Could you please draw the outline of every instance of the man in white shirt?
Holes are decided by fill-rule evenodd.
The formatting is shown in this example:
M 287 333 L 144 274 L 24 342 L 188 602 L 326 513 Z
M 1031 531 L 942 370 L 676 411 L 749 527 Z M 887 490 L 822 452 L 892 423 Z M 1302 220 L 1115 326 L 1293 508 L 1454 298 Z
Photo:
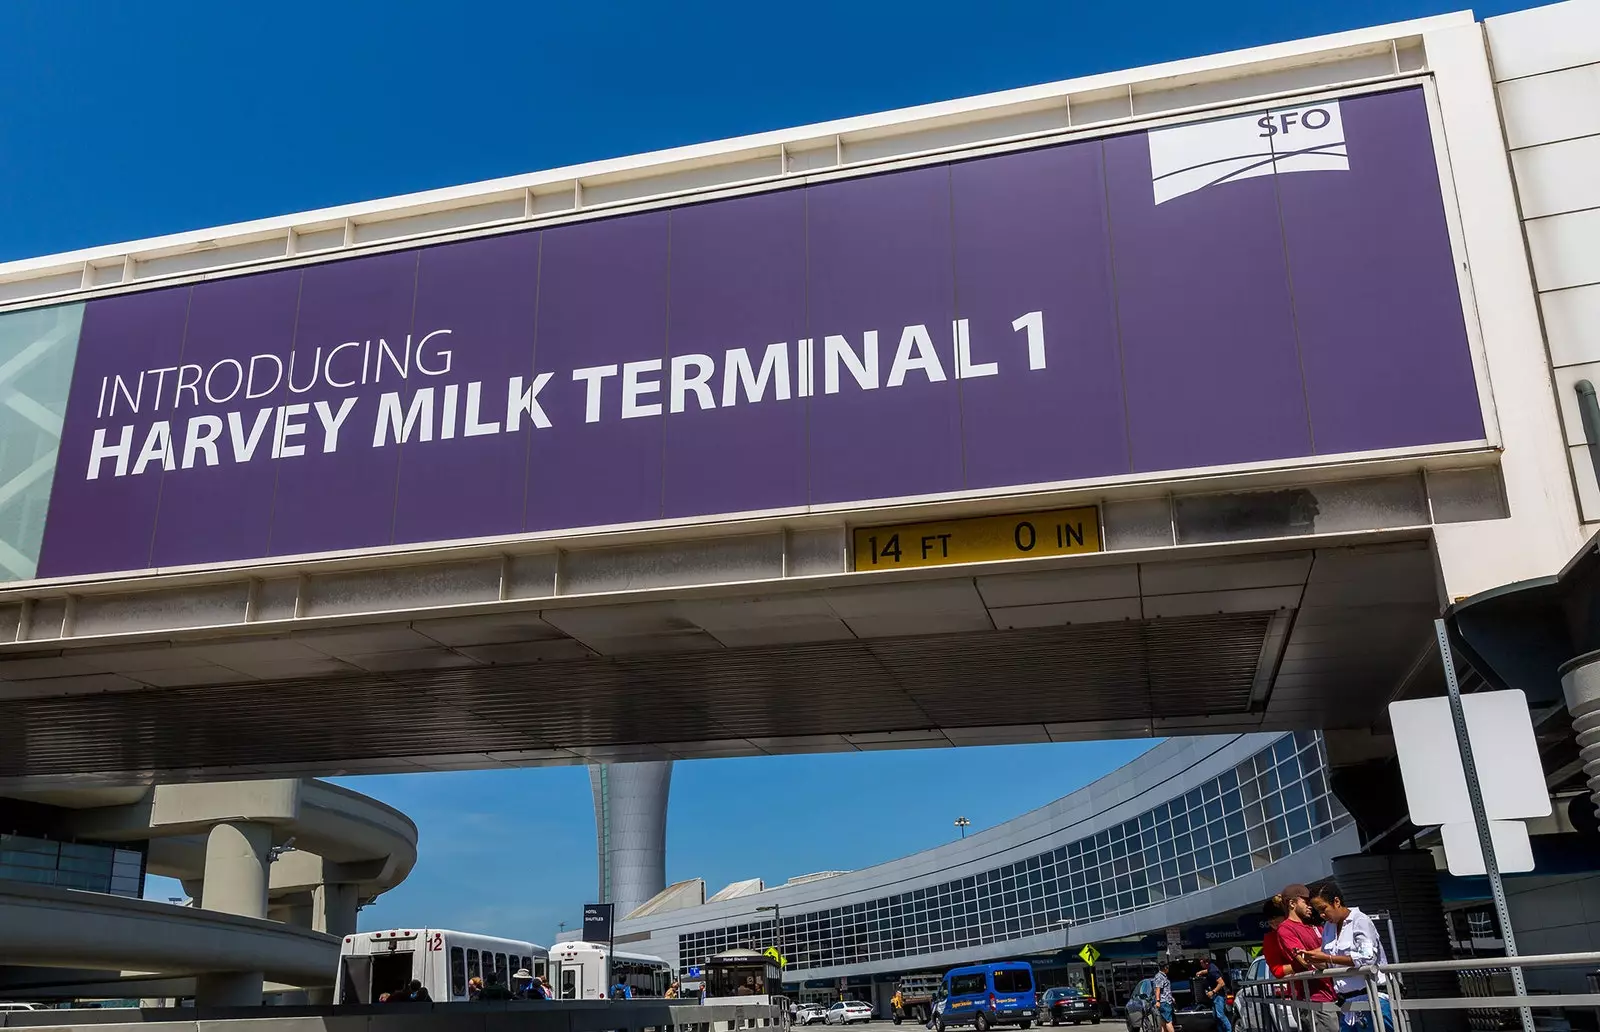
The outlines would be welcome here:
M 1305 962 L 1320 968 L 1356 968 L 1387 964 L 1388 960 L 1382 939 L 1372 919 L 1356 908 L 1346 906 L 1338 884 L 1330 878 L 1312 887 L 1311 908 L 1324 922 L 1322 931 L 1323 945 L 1322 950 L 1303 950 L 1299 954 Z M 1374 1032 L 1367 979 L 1358 972 L 1338 975 L 1333 981 L 1339 1007 L 1341 1027 L 1349 1032 Z M 1380 991 L 1378 1000 L 1386 1032 L 1392 1032 L 1393 1024 L 1388 996 Z M 1373 982 L 1380 987 L 1386 984 L 1386 977 L 1381 971 L 1373 974 Z

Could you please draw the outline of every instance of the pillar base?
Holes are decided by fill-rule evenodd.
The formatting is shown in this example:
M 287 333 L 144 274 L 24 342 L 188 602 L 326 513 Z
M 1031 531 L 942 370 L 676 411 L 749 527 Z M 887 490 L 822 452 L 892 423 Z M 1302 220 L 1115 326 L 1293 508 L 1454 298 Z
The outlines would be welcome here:
M 203 974 L 197 977 L 196 1006 L 200 1008 L 227 1007 L 259 1007 L 263 1002 L 264 972 L 256 972 Z

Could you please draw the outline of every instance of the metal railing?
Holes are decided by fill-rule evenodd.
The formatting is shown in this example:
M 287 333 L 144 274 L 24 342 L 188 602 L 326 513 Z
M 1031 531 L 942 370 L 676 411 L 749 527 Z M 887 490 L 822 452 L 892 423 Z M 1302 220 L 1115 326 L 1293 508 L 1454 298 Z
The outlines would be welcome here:
M 346 1006 L 271 1006 L 240 1008 L 197 1008 L 62 1010 L 0 1012 L 0 1028 L 92 1029 L 105 1024 L 140 1024 L 149 1032 L 433 1032 L 502 1032 L 512 1023 L 522 1032 L 739 1032 L 750 1028 L 784 1032 L 788 1026 L 788 1003 L 766 1005 L 700 1004 L 651 999 L 626 1001 L 531 1001 L 395 1004 Z
M 1431 1012 L 1464 1011 L 1468 1025 L 1478 1032 L 1518 1027 L 1520 1010 L 1539 1011 L 1545 1019 L 1569 1018 L 1573 1011 L 1586 1016 L 1572 1027 L 1600 1028 L 1600 952 L 1396 963 L 1298 973 L 1278 978 L 1241 980 L 1235 996 L 1238 1032 L 1329 1032 L 1362 1028 L 1370 1032 L 1412 1032 L 1412 1017 Z M 1512 970 L 1576 968 L 1588 992 L 1533 991 L 1518 995 L 1512 988 Z M 1359 976 L 1363 987 L 1334 1000 L 1312 1000 L 1314 983 Z M 1421 995 L 1418 983 L 1424 975 L 1455 976 L 1457 995 Z

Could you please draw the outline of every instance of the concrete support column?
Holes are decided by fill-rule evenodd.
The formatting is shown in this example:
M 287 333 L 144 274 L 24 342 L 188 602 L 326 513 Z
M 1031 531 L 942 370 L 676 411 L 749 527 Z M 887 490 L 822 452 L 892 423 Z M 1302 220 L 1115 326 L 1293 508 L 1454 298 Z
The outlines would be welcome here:
M 197 977 L 196 1006 L 203 1008 L 238 1007 L 256 1007 L 262 1005 L 264 977 L 261 972 L 201 974 Z
M 204 909 L 256 918 L 264 918 L 267 910 L 269 854 L 272 833 L 270 825 L 244 822 L 218 824 L 212 827 L 207 840 L 202 905 Z
M 246 822 L 233 822 L 214 825 L 208 835 L 201 905 L 203 909 L 264 920 L 267 912 L 269 861 L 272 833 L 270 825 Z M 264 971 L 209 973 L 198 978 L 196 1002 L 201 1007 L 258 1006 L 262 1001 Z
M 312 919 L 310 927 L 314 930 L 341 937 L 353 934 L 356 930 L 359 899 L 358 887 L 352 884 L 324 883 L 313 888 Z
M 1563 664 L 1560 670 L 1562 687 L 1572 719 L 1576 740 L 1591 794 L 1591 800 L 1600 811 L 1600 652 L 1589 652 Z

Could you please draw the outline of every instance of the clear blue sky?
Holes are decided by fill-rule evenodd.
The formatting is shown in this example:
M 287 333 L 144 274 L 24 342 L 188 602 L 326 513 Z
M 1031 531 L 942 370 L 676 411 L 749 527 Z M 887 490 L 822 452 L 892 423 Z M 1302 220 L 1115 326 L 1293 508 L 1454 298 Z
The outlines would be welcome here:
M 1453 10 L 1452 0 L 1390 0 L 1089 3 L 815 0 L 799 4 L 618 3 L 275 0 L 271 3 L 217 3 L 212 0 L 5 0 L 0 18 L 0 261 L 191 229 L 1243 47 Z M 1478 9 L 1479 16 L 1529 4 L 1496 0 Z
M 1449 11 L 1449 0 L 1346 0 L 1337 4 L 1249 0 L 1122 4 L 816 1 L 802 4 L 420 3 L 407 0 L 280 0 L 268 4 L 95 0 L 5 0 L 0 14 L 0 261 L 302 210 Z M 858 868 L 945 840 L 959 812 L 981 827 L 1036 807 L 1127 760 L 1148 742 L 703 762 L 679 766 L 674 783 L 668 877 L 705 876 L 713 889 L 734 878 L 760 876 L 772 881 L 824 867 Z M 593 825 L 585 771 L 570 769 L 372 778 L 351 783 L 410 812 L 422 829 L 422 860 L 410 881 L 363 915 L 364 926 L 439 923 L 546 939 L 594 893 Z M 754 823 L 744 795 L 765 781 L 760 796 L 783 804 Z M 1476 10 L 1481 17 L 1529 4 L 1497 0 Z M 152 896 L 176 894 L 174 886 L 155 883 Z

